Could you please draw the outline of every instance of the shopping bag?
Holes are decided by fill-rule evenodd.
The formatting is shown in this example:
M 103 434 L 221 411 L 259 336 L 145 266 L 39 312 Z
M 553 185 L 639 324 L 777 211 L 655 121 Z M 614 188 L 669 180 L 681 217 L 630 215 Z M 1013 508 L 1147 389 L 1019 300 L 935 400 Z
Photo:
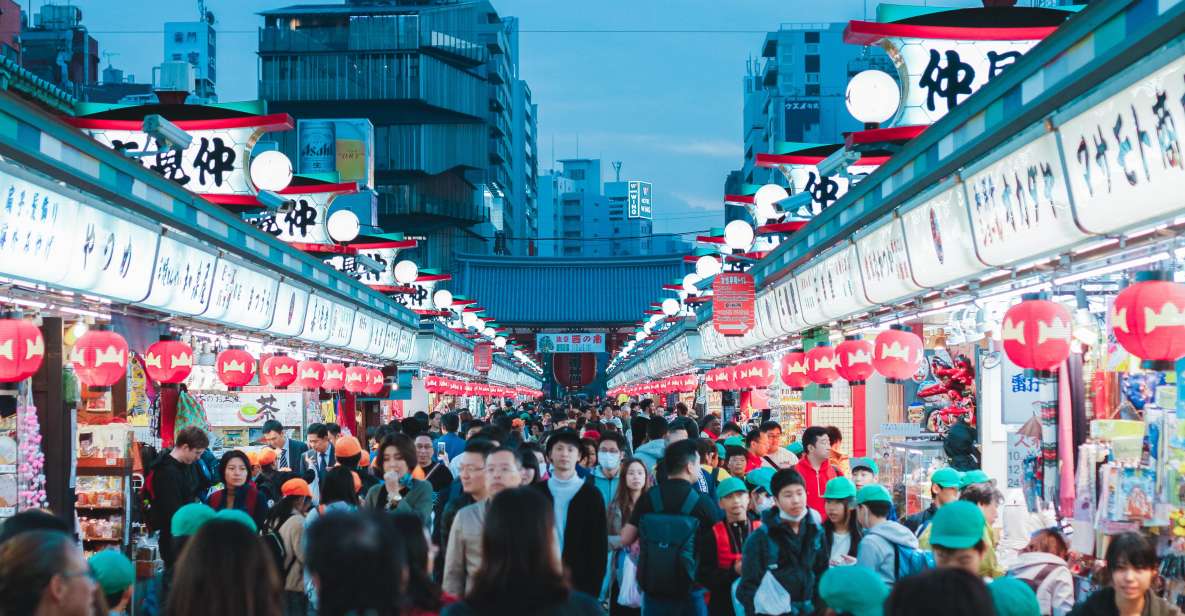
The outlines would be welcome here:
M 620 587 L 617 599 L 617 604 L 627 607 L 636 608 L 640 608 L 642 596 L 640 587 L 637 582 L 637 569 L 635 561 L 627 555 L 623 560 L 621 568 L 621 578 Z
M 754 612 L 765 614 L 783 614 L 788 613 L 792 610 L 790 593 L 784 588 L 771 571 L 766 571 L 756 592 L 754 599 Z

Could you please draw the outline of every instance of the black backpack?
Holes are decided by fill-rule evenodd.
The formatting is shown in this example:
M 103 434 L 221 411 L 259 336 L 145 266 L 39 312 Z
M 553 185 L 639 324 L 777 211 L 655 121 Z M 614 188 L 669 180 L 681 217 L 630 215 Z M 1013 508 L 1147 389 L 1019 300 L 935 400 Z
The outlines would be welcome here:
M 266 526 L 261 533 L 262 539 L 276 566 L 276 570 L 281 572 L 280 582 L 283 584 L 286 579 L 291 568 L 295 563 L 295 555 L 288 563 L 289 557 L 284 542 L 279 533 L 279 529 L 287 519 L 276 522 L 274 527 L 270 525 Z
M 652 505 L 652 511 L 641 516 L 639 529 L 640 545 L 637 580 L 642 590 L 646 593 L 661 597 L 683 597 L 692 590 L 697 564 L 695 545 L 696 535 L 699 529 L 699 520 L 691 514 L 701 495 L 692 488 L 678 513 L 664 513 L 660 488 L 650 489 L 649 495 Z

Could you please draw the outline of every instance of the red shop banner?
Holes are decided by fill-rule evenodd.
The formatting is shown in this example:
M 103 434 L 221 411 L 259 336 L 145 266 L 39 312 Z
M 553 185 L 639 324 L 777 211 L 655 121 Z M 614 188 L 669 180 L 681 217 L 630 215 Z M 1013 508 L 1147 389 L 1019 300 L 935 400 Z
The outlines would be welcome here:
M 492 344 L 488 343 L 479 343 L 474 346 L 474 369 L 480 372 L 490 372 L 492 365 Z
M 712 286 L 713 292 L 713 326 L 718 333 L 727 336 L 742 336 L 755 327 L 755 283 L 752 275 L 742 272 L 723 272 L 715 276 Z

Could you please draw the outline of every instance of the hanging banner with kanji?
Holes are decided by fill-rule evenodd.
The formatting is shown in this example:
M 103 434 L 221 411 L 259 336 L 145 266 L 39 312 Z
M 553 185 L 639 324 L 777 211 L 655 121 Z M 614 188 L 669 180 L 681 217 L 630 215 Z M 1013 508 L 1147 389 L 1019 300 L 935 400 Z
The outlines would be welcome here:
M 490 372 L 492 365 L 492 345 L 489 343 L 479 343 L 474 346 L 473 354 L 474 360 L 474 369 L 480 372 Z
M 536 334 L 536 352 L 541 353 L 598 353 L 605 352 L 605 334 L 588 332 L 554 334 L 544 333 Z
M 755 310 L 755 283 L 752 275 L 742 272 L 724 272 L 715 276 L 712 286 L 713 292 L 713 327 L 719 333 L 726 336 L 740 336 L 749 332 L 756 325 Z

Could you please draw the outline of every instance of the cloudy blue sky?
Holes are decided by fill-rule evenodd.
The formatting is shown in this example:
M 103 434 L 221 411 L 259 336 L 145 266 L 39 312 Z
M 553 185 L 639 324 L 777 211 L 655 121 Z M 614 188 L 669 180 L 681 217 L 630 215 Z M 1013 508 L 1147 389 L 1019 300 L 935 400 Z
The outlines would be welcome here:
M 723 179 L 741 162 L 741 82 L 748 60 L 758 54 L 764 31 L 775 29 L 783 22 L 844 21 L 870 14 L 877 2 L 868 0 L 492 0 L 500 14 L 520 18 L 520 72 L 529 83 L 539 108 L 539 146 L 541 171 L 551 166 L 551 160 L 579 155 L 602 158 L 605 176 L 612 180 L 609 160 L 623 161 L 623 176 L 654 182 L 656 232 L 688 232 L 722 224 Z M 72 0 L 83 9 L 84 22 L 99 41 L 101 52 L 113 52 L 112 63 L 146 81 L 162 55 L 162 22 L 196 18 L 196 0 Z M 207 6 L 217 14 L 219 35 L 218 92 L 222 101 L 254 99 L 257 91 L 256 29 L 262 24 L 257 11 L 300 3 L 286 0 L 207 0 Z M 37 9 L 42 0 L 19 0 L 23 7 Z M 953 0 L 942 5 L 980 4 L 966 0 Z M 900 3 L 922 4 L 926 0 L 896 0 Z

